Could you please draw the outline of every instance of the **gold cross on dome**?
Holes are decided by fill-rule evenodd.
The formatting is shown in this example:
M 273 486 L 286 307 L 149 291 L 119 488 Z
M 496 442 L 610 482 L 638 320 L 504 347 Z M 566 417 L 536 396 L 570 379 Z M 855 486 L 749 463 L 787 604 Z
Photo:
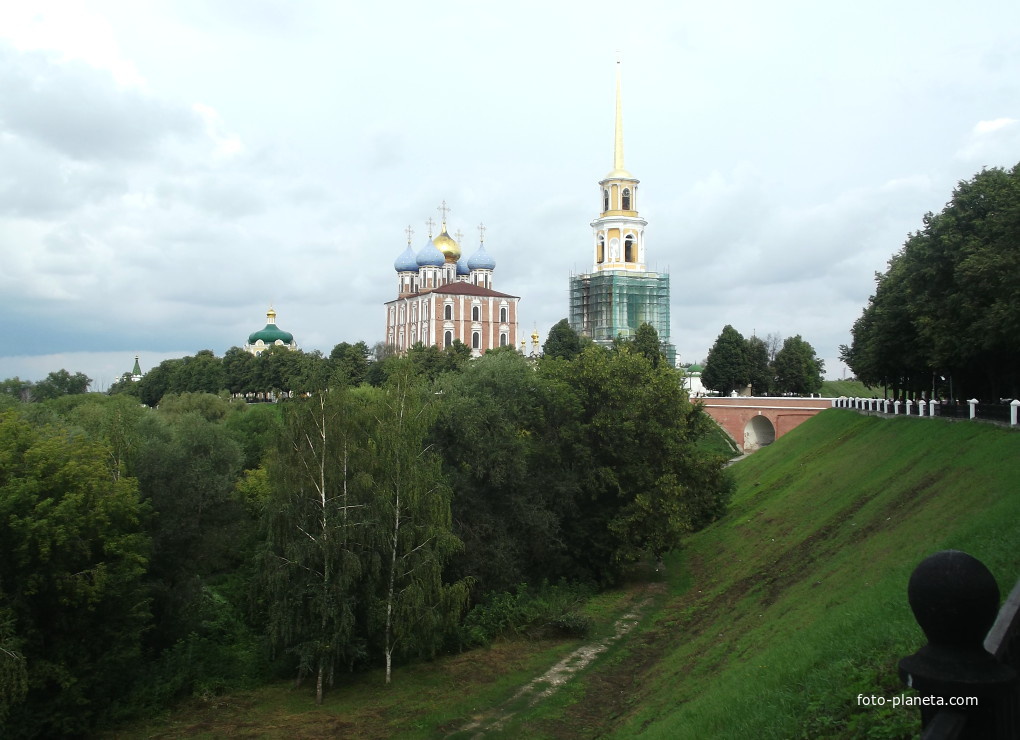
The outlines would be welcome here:
M 484 237 L 486 229 L 483 223 L 480 223 L 478 227 L 477 227 L 479 232 L 480 238 L 480 244 L 484 244 Z
M 407 237 L 407 241 L 409 247 L 411 245 L 414 232 L 411 226 L 412 225 L 408 225 L 405 230 Z
M 447 215 L 452 209 L 447 206 L 444 199 L 441 204 L 437 209 L 441 215 L 442 221 L 445 225 L 447 219 Z
M 432 238 L 433 230 L 435 226 L 434 220 L 430 217 L 424 222 L 428 228 L 428 235 L 430 239 Z
M 455 237 L 457 242 L 459 243 L 463 240 L 463 235 L 462 231 L 458 229 L 458 230 L 459 231 L 455 232 L 454 237 Z

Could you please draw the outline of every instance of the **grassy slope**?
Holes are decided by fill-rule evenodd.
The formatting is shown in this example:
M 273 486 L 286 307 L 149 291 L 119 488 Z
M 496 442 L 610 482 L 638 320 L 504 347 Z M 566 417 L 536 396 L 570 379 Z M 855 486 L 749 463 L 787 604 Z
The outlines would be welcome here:
M 879 398 L 883 397 L 883 388 L 867 388 L 862 382 L 855 380 L 828 380 L 823 382 L 820 395 L 824 397 L 842 397 Z
M 627 698 L 608 710 L 617 737 L 679 738 L 732 737 L 896 737 L 916 729 L 916 710 L 856 708 L 858 692 L 892 696 L 902 691 L 895 673 L 897 660 L 920 647 L 924 640 L 906 604 L 906 583 L 913 568 L 924 556 L 944 548 L 962 549 L 983 560 L 995 575 L 1005 596 L 1020 573 L 1020 503 L 1016 483 L 1020 475 L 1020 433 L 986 425 L 907 418 L 882 419 L 836 409 L 821 414 L 732 468 L 739 485 L 728 516 L 692 538 L 671 569 L 679 594 L 617 664 L 620 674 L 643 667 L 631 680 Z M 611 675 L 592 675 L 583 702 L 605 703 L 604 688 L 615 684 Z

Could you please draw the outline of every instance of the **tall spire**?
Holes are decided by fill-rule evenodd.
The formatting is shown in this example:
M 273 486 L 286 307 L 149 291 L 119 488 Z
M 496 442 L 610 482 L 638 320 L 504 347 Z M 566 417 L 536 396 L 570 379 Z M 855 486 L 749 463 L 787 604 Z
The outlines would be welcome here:
M 618 51 L 616 65 L 616 90 L 615 125 L 613 170 L 607 175 L 606 179 L 633 179 L 632 175 L 625 169 L 624 158 L 624 147 L 622 101 L 622 60 Z
M 615 135 L 614 158 L 614 170 L 619 171 L 625 171 L 624 160 L 624 149 L 623 130 L 621 80 L 621 59 L 619 53 L 617 55 L 616 88 Z

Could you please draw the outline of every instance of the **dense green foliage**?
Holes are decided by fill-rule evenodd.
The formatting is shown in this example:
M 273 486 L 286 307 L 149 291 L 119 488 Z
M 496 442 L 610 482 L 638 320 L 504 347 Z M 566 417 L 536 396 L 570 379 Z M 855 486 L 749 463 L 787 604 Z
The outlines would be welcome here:
M 1020 163 L 1009 170 L 989 169 L 958 185 L 951 200 L 939 215 L 925 214 L 923 229 L 909 236 L 902 249 L 890 259 L 887 272 L 876 275 L 877 289 L 852 329 L 853 344 L 842 348 L 841 359 L 868 385 L 890 387 L 895 395 L 935 391 L 944 397 L 992 399 L 1020 396 L 1020 300 Z
M 63 736 L 80 734 L 108 712 L 113 700 L 125 694 L 141 653 L 141 635 L 149 620 L 148 604 L 142 582 L 149 544 L 141 523 L 146 513 L 135 480 L 114 475 L 107 449 L 62 426 L 35 427 L 12 411 L 0 414 L 0 637 L 4 670 L 0 672 L 0 717 L 5 737 Z
M 586 343 L 574 357 L 527 358 L 507 347 L 473 360 L 463 344 L 443 350 L 417 345 L 403 358 L 379 354 L 369 363 L 364 345 L 339 345 L 329 358 L 270 350 L 259 357 L 203 352 L 153 368 L 144 380 L 110 395 L 63 392 L 41 403 L 6 395 L 0 465 L 0 547 L 7 548 L 0 572 L 0 709 L 24 736 L 83 733 L 132 713 L 151 713 L 182 697 L 252 686 L 275 676 L 313 677 L 319 701 L 340 673 L 385 665 L 388 680 L 392 667 L 518 630 L 552 634 L 584 634 L 589 621 L 568 607 L 586 589 L 614 582 L 634 561 L 659 558 L 723 512 L 730 489 L 705 415 L 688 401 L 679 373 L 664 365 L 655 334 L 608 350 Z M 271 404 L 249 404 L 229 393 L 238 367 L 276 388 L 271 374 L 303 379 L 308 390 Z
M 771 334 L 764 340 L 755 336 L 746 339 L 730 325 L 726 325 L 710 350 L 701 377 L 704 387 L 725 395 L 750 386 L 753 394 L 758 396 L 786 394 L 807 395 L 818 392 L 822 388 L 824 364 L 817 356 L 812 346 L 798 335 L 786 339 L 779 348 L 779 337 Z

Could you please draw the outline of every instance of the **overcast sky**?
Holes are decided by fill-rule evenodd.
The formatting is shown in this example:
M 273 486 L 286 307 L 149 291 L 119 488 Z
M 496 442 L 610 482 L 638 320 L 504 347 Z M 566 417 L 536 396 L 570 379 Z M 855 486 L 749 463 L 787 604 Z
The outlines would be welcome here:
M 141 355 L 143 368 L 207 348 L 219 355 L 264 325 L 269 303 L 303 349 L 329 351 L 337 342 L 383 339 L 383 303 L 396 295 L 393 261 L 406 245 L 405 227 L 413 226 L 415 250 L 426 243 L 426 221 L 444 199 L 468 256 L 478 247 L 477 224 L 484 222 L 496 289 L 521 296 L 521 334 L 542 333 L 567 314 L 568 276 L 592 268 L 591 226 L 601 204 L 597 183 L 612 167 L 615 57 L 622 51 L 626 166 L 639 180 L 649 265 L 672 275 L 672 338 L 684 362 L 701 361 L 726 323 L 746 335 L 802 335 L 825 361 L 828 377 L 843 376 L 838 350 L 874 288 L 873 278 L 927 212 L 943 208 L 956 183 L 987 167 L 1010 167 L 1020 160 L 1020 3 L 1015 2 L 652 2 L 337 2 L 305 0 L 35 2 L 0 4 L 0 290 L 5 311 L 0 376 L 38 380 L 57 368 L 87 372 L 98 390 L 110 384 Z

